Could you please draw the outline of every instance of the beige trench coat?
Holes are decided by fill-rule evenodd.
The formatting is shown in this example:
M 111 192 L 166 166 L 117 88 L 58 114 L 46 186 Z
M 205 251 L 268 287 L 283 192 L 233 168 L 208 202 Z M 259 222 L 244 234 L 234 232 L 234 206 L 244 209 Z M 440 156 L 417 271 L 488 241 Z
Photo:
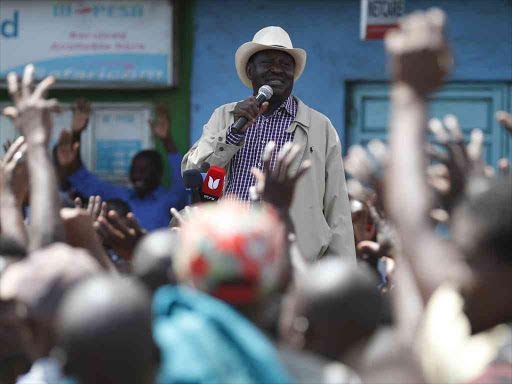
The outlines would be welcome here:
M 339 256 L 355 264 L 355 248 L 352 223 L 341 152 L 341 145 L 338 135 L 328 118 L 311 108 L 295 97 L 298 103 L 297 115 L 287 131 L 291 132 L 295 131 L 294 143 L 300 145 L 301 152 L 292 166 L 294 172 L 298 169 L 301 163 L 307 159 L 312 160 L 312 166 L 298 183 L 291 209 L 291 215 L 296 231 L 299 248 L 306 260 L 313 261 L 327 254 Z M 202 136 L 185 155 L 182 162 L 182 171 L 200 167 L 203 162 L 225 168 L 228 174 L 231 159 L 244 144 L 232 145 L 226 143 L 227 128 L 234 122 L 234 110 L 236 102 L 218 107 L 204 127 Z

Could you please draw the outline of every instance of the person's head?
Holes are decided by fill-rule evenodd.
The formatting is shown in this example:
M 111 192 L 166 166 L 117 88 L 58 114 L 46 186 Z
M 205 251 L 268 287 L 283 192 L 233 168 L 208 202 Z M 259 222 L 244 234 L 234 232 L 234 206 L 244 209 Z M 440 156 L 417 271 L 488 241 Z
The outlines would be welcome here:
M 288 33 L 279 27 L 270 26 L 262 29 L 256 33 L 252 41 L 246 43 L 239 47 L 235 55 L 235 64 L 240 79 L 247 87 L 252 88 L 255 96 L 262 85 L 268 85 L 272 87 L 273 91 L 273 95 L 270 101 L 280 103 L 286 99 L 291 93 L 294 83 L 301 75 L 304 69 L 306 61 L 306 52 L 299 48 L 294 48 Z
M 283 51 L 269 49 L 258 52 L 249 58 L 246 70 L 247 77 L 251 80 L 254 94 L 257 94 L 259 89 L 264 85 L 270 85 L 273 91 L 273 95 L 271 101 L 275 100 L 280 103 L 290 96 L 294 85 L 295 60 L 291 55 Z
M 215 204 L 207 204 L 199 208 L 182 227 L 180 245 L 174 266 L 178 279 L 198 289 L 206 292 L 230 304 L 254 321 L 259 322 L 262 316 L 263 305 L 273 294 L 278 292 L 289 271 L 289 264 L 286 255 L 285 228 L 276 211 L 270 205 L 264 205 L 250 209 L 247 205 L 232 201 L 225 201 Z
M 82 279 L 100 271 L 100 266 L 87 252 L 61 243 L 57 243 L 31 253 L 29 257 L 8 266 L 2 275 L 0 282 L 0 300 L 15 300 L 27 306 L 29 317 L 28 322 L 31 329 L 32 339 L 31 350 L 35 359 L 47 356 L 54 343 L 53 323 L 58 305 L 65 292 Z
M 512 322 L 512 178 L 500 180 L 487 190 L 472 197 L 462 203 L 457 208 L 454 215 L 453 224 L 454 240 L 458 248 L 462 251 L 470 271 L 470 283 L 462 285 L 462 293 L 465 300 L 465 312 L 470 320 L 473 332 L 478 332 L 504 322 Z
M 104 276 L 93 277 L 82 282 L 69 291 L 63 299 L 58 311 L 56 321 L 57 348 L 54 355 L 63 357 L 65 375 L 76 379 L 82 384 L 104 383 L 145 384 L 153 383 L 159 362 L 159 352 L 153 340 L 151 318 L 151 298 L 143 286 L 132 279 Z
M 153 232 L 144 237 L 137 245 L 134 252 L 133 267 L 133 272 L 136 277 L 145 284 L 148 289 L 155 292 L 160 286 L 175 283 L 175 277 L 173 269 L 173 262 L 179 243 L 178 233 L 169 229 L 162 229 Z
M 137 153 L 132 160 L 130 171 L 130 180 L 138 196 L 143 197 L 155 190 L 160 185 L 163 172 L 163 165 L 161 160 L 161 156 L 156 150 L 144 150 Z
M 333 360 L 338 360 L 352 348 L 359 346 L 366 342 L 377 328 L 380 320 L 381 308 L 381 297 L 378 291 L 375 277 L 369 270 L 351 265 L 336 258 L 332 257 L 326 259 L 322 259 L 296 281 L 296 289 L 289 294 L 283 309 L 280 327 L 282 337 L 294 347 L 308 350 Z

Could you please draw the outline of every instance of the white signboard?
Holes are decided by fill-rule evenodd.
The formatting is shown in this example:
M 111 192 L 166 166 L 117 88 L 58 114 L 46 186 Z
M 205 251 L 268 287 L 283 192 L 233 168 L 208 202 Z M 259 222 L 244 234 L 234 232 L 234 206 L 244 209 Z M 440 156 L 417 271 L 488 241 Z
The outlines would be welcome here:
M 0 80 L 12 71 L 22 73 L 24 66 L 32 62 L 36 67 L 36 76 L 40 79 L 50 75 L 56 76 L 58 80 L 103 87 L 135 84 L 141 85 L 168 86 L 173 84 L 173 46 L 172 6 L 169 0 L 106 0 L 102 1 L 82 0 L 57 1 L 1 0 L 0 5 Z
M 396 28 L 398 19 L 404 15 L 405 0 L 361 0 L 361 27 L 360 36 L 362 40 L 371 39 L 383 39 L 386 33 L 389 29 Z

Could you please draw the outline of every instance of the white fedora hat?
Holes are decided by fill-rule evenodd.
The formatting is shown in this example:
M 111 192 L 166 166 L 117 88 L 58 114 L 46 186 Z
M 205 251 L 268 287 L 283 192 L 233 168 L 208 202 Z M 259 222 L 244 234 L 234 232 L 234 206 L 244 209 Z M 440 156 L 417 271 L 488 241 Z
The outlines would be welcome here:
M 252 89 L 252 82 L 247 76 L 246 69 L 249 58 L 256 53 L 263 50 L 271 49 L 284 51 L 290 54 L 295 59 L 295 65 L 294 82 L 300 77 L 305 67 L 307 55 L 303 49 L 293 47 L 291 40 L 287 32 L 280 27 L 270 26 L 259 30 L 254 36 L 252 42 L 247 42 L 239 47 L 235 55 L 235 64 L 239 78 L 248 88 Z

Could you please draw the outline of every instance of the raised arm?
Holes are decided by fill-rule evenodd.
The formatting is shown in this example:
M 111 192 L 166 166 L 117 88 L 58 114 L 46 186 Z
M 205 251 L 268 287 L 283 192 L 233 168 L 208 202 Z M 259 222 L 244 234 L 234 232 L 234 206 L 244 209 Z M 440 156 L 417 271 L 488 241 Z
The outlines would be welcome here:
M 63 224 L 59 214 L 60 203 L 57 188 L 57 179 L 52 160 L 48 151 L 48 141 L 51 133 L 52 125 L 50 113 L 59 110 L 57 99 L 46 100 L 45 96 L 50 88 L 55 82 L 55 78 L 51 77 L 46 78 L 33 89 L 34 66 L 30 63 L 25 69 L 22 81 L 19 85 L 17 74 L 13 73 L 8 74 L 8 91 L 15 105 L 5 112 L 15 120 L 15 124 L 25 138 L 27 146 L 27 167 L 29 176 L 30 190 L 31 220 L 30 228 L 31 232 L 29 249 L 34 250 L 65 239 Z
M 172 132 L 170 119 L 168 109 L 164 104 L 157 107 L 157 121 L 151 120 L 149 122 L 150 126 L 155 137 L 161 141 L 167 153 L 167 158 L 170 180 L 170 187 L 168 192 L 169 200 L 169 208 L 174 207 L 181 207 L 184 205 L 186 197 L 186 192 L 181 173 L 181 166 L 182 156 L 177 147 L 172 137 Z
M 28 239 L 22 214 L 23 204 L 28 194 L 28 182 L 25 158 L 25 154 L 27 147 L 23 136 L 20 136 L 8 149 L 5 155 L 0 161 L 0 225 L 2 236 L 15 240 L 19 245 L 24 246 L 28 243 Z
M 87 198 L 91 196 L 99 195 L 105 200 L 117 198 L 128 200 L 128 196 L 130 191 L 128 187 L 114 185 L 110 183 L 100 179 L 87 170 L 80 160 L 80 144 L 73 139 L 73 134 L 67 130 L 63 130 L 60 135 L 56 150 L 56 158 L 60 171 L 61 176 L 70 181 L 74 188 L 80 193 Z
M 386 208 L 400 236 L 404 255 L 408 258 L 424 302 L 428 299 L 436 288 L 445 281 L 456 281 L 464 276 L 466 271 L 462 264 L 457 262 L 457 250 L 450 243 L 443 241 L 437 237 L 429 215 L 431 204 L 431 196 L 426 177 L 426 160 L 424 155 L 425 131 L 427 112 L 426 96 L 440 86 L 452 63 L 452 59 L 444 38 L 445 15 L 441 10 L 434 9 L 424 13 L 415 13 L 401 21 L 401 30 L 394 31 L 386 36 L 386 46 L 391 62 L 391 68 L 393 77 L 390 137 L 391 149 L 385 190 Z

